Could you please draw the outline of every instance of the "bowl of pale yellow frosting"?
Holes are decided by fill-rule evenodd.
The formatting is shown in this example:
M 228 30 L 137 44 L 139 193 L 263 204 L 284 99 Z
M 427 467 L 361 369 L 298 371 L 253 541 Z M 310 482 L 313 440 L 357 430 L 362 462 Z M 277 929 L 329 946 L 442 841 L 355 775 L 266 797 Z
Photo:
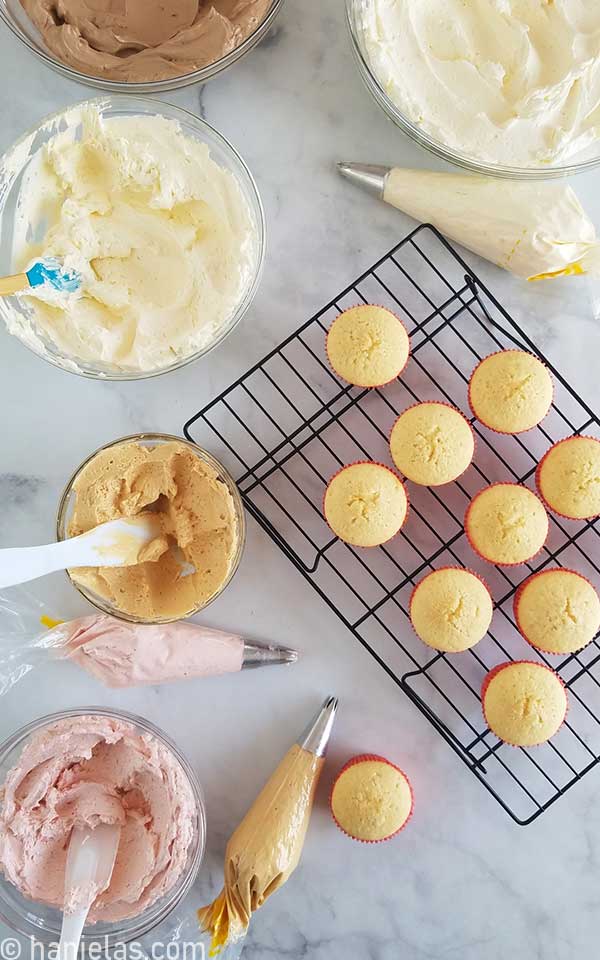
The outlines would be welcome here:
M 371 94 L 388 116 L 413 140 L 442 159 L 482 174 L 517 179 L 545 179 L 584 171 L 600 165 L 600 4 L 581 4 L 580 0 L 563 0 L 559 3 L 525 3 L 520 0 L 479 0 L 470 4 L 460 0 L 345 0 L 353 50 L 361 74 Z
M 247 311 L 258 288 L 264 256 L 265 226 L 261 201 L 251 173 L 231 144 L 203 120 L 175 106 L 128 94 L 87 101 L 48 117 L 0 158 L 0 275 L 20 274 L 41 258 L 55 258 L 82 278 L 77 292 L 60 294 L 43 285 L 0 300 L 0 315 L 8 330 L 39 356 L 71 372 L 90 377 L 110 379 L 139 379 L 171 371 L 204 355 L 227 336 Z
M 50 67 L 74 80 L 116 92 L 154 93 L 205 81 L 231 66 L 257 45 L 270 29 L 284 0 L 129 0 L 126 4 L 119 0 L 0 0 L 0 18 L 26 47 Z
M 128 567 L 85 567 L 69 569 L 67 573 L 72 583 L 91 603 L 104 612 L 130 622 L 163 623 L 178 620 L 201 611 L 225 590 L 239 566 L 245 542 L 245 517 L 241 496 L 235 483 L 223 465 L 210 454 L 193 443 L 172 435 L 145 433 L 116 440 L 97 450 L 80 465 L 67 483 L 59 504 L 57 523 L 57 539 L 61 541 L 88 531 L 106 520 L 152 513 L 158 527 L 157 536 L 147 546 L 140 562 Z

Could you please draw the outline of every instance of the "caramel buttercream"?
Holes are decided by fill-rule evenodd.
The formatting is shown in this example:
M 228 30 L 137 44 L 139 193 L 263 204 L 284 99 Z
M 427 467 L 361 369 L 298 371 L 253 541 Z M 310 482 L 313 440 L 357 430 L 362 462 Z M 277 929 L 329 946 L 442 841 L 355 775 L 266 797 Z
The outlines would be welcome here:
M 165 0 L 29 0 L 21 0 L 22 6 L 41 34 L 46 47 L 60 61 L 84 74 L 108 80 L 128 82 L 160 81 L 187 74 L 207 66 L 227 55 L 253 34 L 263 21 L 272 5 L 272 0 L 181 0 L 177 2 Z
M 227 486 L 214 469 L 184 443 L 170 441 L 150 448 L 133 441 L 111 446 L 97 453 L 81 471 L 74 482 L 75 503 L 68 529 L 69 536 L 76 536 L 107 520 L 135 515 L 148 510 L 156 512 L 163 532 L 148 546 L 147 561 L 128 567 L 83 567 L 68 571 L 74 581 L 110 603 L 119 611 L 146 620 L 181 618 L 207 603 L 224 585 L 231 573 L 240 537 L 234 500 Z M 195 571 L 183 576 L 182 560 Z

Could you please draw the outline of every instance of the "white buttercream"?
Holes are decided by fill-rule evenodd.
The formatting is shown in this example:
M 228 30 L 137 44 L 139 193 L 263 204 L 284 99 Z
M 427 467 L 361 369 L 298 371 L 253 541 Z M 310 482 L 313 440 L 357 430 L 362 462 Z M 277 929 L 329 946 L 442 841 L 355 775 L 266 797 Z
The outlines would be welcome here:
M 42 287 L 19 301 L 30 306 L 27 317 L 15 309 L 7 321 L 10 330 L 40 351 L 48 342 L 71 361 L 106 364 L 129 370 L 152 371 L 183 359 L 210 344 L 229 321 L 252 280 L 257 258 L 256 224 L 236 177 L 211 159 L 208 146 L 185 135 L 176 122 L 157 115 L 103 119 L 94 109 L 87 108 L 70 118 L 68 129 L 51 139 L 28 169 L 20 194 L 14 248 L 15 270 L 24 269 L 36 256 L 55 256 L 83 276 L 81 292 L 73 296 L 47 295 Z
M 530 279 L 551 275 L 600 273 L 600 246 L 595 229 L 571 187 L 559 182 L 518 182 L 466 175 L 393 168 L 385 180 L 384 200 L 420 221 L 434 224 L 442 233 L 481 256 L 519 276 Z
M 358 0 L 365 49 L 372 69 L 385 92 L 401 111 L 427 134 L 458 153 L 482 160 L 510 166 L 546 166 L 578 156 L 600 137 L 600 3 L 593 0 L 395 0 Z

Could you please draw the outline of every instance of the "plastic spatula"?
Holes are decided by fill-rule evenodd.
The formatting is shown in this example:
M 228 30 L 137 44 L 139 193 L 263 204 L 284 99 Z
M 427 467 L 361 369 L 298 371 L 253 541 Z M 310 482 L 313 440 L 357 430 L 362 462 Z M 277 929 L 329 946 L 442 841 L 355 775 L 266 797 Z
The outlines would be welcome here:
M 161 533 L 159 524 L 152 514 L 144 514 L 136 517 L 117 519 L 98 525 L 88 532 L 62 541 L 41 546 L 0 549 L 0 589 L 29 581 L 61 569 L 83 566 L 125 566 L 139 563 L 139 550 Z
M 72 832 L 66 859 L 64 903 L 69 909 L 64 911 L 57 960 L 76 960 L 82 932 L 90 909 L 96 897 L 107 888 L 111 879 L 119 843 L 121 829 L 119 825 L 109 824 L 100 824 L 94 828 L 75 827 Z

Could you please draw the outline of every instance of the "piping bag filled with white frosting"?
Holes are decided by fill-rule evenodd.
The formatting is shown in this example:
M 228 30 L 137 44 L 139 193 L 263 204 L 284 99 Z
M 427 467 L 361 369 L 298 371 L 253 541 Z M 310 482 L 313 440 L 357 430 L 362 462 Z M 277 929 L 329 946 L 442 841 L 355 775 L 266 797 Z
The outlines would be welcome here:
M 406 169 L 355 163 L 341 163 L 337 165 L 341 174 L 420 222 L 429 223 L 450 239 L 517 276 L 531 280 L 583 274 L 600 275 L 600 245 L 594 225 L 584 211 L 573 189 L 564 183 L 498 180 L 481 176 Z

